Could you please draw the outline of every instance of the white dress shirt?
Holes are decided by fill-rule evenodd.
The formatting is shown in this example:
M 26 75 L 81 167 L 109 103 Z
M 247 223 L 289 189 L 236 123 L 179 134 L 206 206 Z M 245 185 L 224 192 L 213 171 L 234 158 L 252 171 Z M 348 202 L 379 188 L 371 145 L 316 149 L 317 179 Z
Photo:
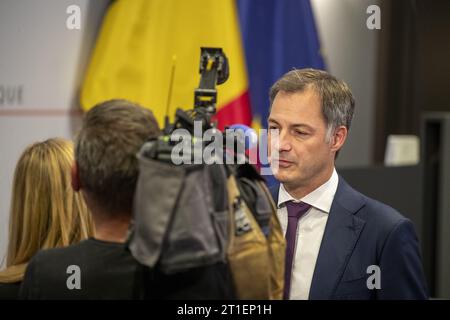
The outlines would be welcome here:
M 304 300 L 308 299 L 314 270 L 325 228 L 330 210 L 338 185 L 338 175 L 334 168 L 332 175 L 328 181 L 301 199 L 295 199 L 288 193 L 282 184 L 280 184 L 279 195 L 277 204 L 278 208 L 277 212 L 284 235 L 286 232 L 288 219 L 285 202 L 289 201 L 300 202 L 304 202 L 312 206 L 299 220 L 297 230 L 295 254 L 293 261 L 291 281 L 290 299 L 297 299 Z

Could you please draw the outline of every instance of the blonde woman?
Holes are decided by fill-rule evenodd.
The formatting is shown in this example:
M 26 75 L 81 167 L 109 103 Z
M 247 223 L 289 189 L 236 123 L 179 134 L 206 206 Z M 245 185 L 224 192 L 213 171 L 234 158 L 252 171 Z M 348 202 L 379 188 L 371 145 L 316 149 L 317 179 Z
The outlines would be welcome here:
M 73 163 L 73 146 L 71 142 L 66 140 L 54 138 L 28 146 L 19 159 L 14 174 L 10 217 L 8 250 L 6 260 L 6 269 L 0 272 L 0 299 L 16 299 L 20 285 L 23 279 L 25 270 L 30 259 L 41 249 L 67 246 L 76 243 L 91 236 L 93 228 L 91 220 L 81 194 L 74 192 L 71 186 L 71 167 Z

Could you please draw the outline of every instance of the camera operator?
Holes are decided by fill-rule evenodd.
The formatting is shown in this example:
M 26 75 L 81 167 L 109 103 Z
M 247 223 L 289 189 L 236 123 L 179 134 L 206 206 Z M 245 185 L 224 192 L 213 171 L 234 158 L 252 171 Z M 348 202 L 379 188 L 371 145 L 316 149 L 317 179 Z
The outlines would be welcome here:
M 168 299 L 231 299 L 233 292 L 226 265 L 220 264 L 192 269 L 182 273 L 171 275 L 164 275 L 156 268 L 150 269 L 139 264 L 132 256 L 125 245 L 132 216 L 132 206 L 138 173 L 138 163 L 135 155 L 145 141 L 160 135 L 160 130 L 152 112 L 125 100 L 111 100 L 97 105 L 86 114 L 76 142 L 75 163 L 72 172 L 72 185 L 75 190 L 81 192 L 92 215 L 95 227 L 95 236 L 76 245 L 63 248 L 40 251 L 31 261 L 26 272 L 20 295 L 23 299 L 140 299 L 145 298 Z

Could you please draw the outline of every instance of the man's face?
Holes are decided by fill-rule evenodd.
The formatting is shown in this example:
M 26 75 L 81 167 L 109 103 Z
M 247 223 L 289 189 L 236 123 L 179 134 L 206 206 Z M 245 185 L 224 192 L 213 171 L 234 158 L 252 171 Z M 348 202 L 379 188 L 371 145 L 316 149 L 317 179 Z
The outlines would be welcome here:
M 322 112 L 320 99 L 314 89 L 308 88 L 302 92 L 288 93 L 281 91 L 277 94 L 273 102 L 268 122 L 270 129 L 278 129 L 278 137 L 269 132 L 269 156 L 275 177 L 286 186 L 290 188 L 307 187 L 321 179 L 327 179 L 326 175 L 331 173 L 334 163 L 334 153 L 326 139 L 327 127 Z

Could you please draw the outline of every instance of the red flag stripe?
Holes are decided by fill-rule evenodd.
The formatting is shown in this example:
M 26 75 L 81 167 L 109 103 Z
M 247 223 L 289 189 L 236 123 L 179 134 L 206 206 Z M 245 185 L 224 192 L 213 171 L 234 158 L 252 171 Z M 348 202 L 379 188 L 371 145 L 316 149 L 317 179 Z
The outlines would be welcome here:
M 221 131 L 227 126 L 235 124 L 243 124 L 249 126 L 251 126 L 252 119 L 250 103 L 248 90 L 247 90 L 238 97 L 227 104 L 223 106 L 218 110 L 214 119 L 218 121 L 218 127 Z

